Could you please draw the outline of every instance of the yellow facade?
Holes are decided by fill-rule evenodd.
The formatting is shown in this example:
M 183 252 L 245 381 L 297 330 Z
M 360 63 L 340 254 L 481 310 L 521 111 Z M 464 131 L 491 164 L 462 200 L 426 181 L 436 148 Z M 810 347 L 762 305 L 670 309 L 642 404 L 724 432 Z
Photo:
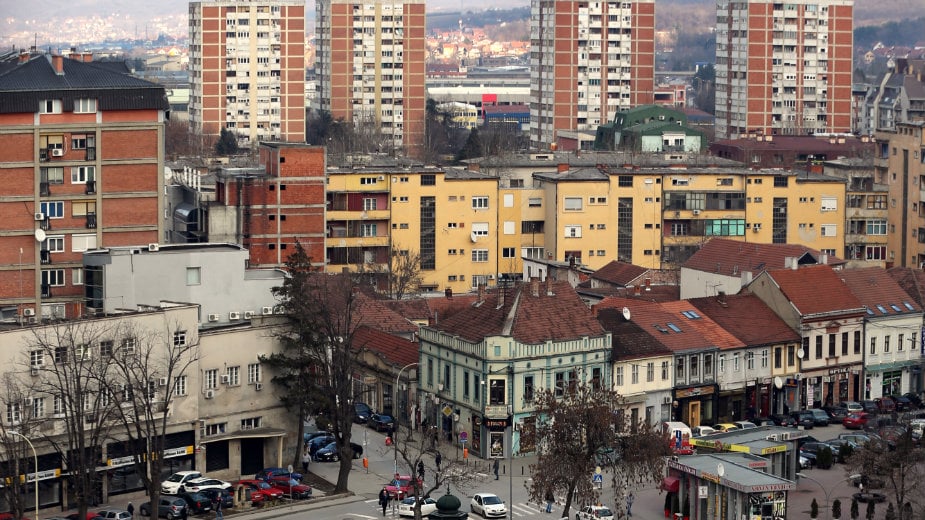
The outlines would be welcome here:
M 897 123 L 895 132 L 880 131 L 877 135 L 879 149 L 876 159 L 877 177 L 888 179 L 889 192 L 888 211 L 888 236 L 887 245 L 890 265 L 918 268 L 925 266 L 925 134 L 922 123 Z

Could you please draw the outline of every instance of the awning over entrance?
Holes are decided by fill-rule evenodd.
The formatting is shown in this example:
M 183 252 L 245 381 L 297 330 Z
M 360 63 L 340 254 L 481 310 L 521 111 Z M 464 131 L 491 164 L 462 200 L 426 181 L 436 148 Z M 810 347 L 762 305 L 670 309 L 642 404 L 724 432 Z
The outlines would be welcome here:
M 200 444 L 204 444 L 233 439 L 256 438 L 283 437 L 287 435 L 287 430 L 272 428 L 256 428 L 249 430 L 245 430 L 228 434 L 205 437 L 200 440 Z
M 680 478 L 674 477 L 670 476 L 663 478 L 660 488 L 665 491 L 673 493 L 677 493 L 679 490 L 680 482 Z

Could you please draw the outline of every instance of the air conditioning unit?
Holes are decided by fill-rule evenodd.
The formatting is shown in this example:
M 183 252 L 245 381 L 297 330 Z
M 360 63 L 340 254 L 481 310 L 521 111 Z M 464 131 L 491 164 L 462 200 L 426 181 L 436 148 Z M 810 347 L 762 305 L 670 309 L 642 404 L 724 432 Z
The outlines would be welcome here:
M 214 395 L 215 393 L 213 389 L 209 389 L 207 390 L 206 390 L 204 395 L 205 399 L 210 399 L 214 398 Z
M 673 399 L 669 396 L 665 396 L 667 397 L 663 397 L 663 404 L 671 404 L 672 400 Z
M 162 386 L 167 386 L 168 382 L 168 378 L 166 377 L 161 377 L 159 380 L 159 385 Z
M 23 316 L 29 317 L 31 316 L 35 316 L 35 309 L 31 308 L 24 308 L 23 311 Z
M 209 314 L 208 317 L 208 321 L 211 322 L 217 322 L 219 319 L 219 314 Z
M 62 148 L 53 148 L 55 149 L 51 149 L 51 156 L 56 157 L 63 157 L 64 155 L 64 149 Z
M 263 306 L 261 310 L 261 314 L 264 315 L 269 315 L 273 314 L 273 307 L 269 306 Z
M 791 440 L 792 433 L 790 432 L 783 432 L 779 434 L 779 440 L 782 441 L 787 441 Z
M 37 221 L 41 221 L 45 220 L 45 214 L 43 213 L 34 213 L 34 220 Z
M 38 323 L 38 318 L 35 316 L 30 316 L 29 318 L 28 316 L 28 321 L 30 324 L 34 324 Z
M 39 375 L 40 367 L 36 365 L 37 366 L 33 366 L 30 368 L 30 372 L 32 376 L 36 376 Z
M 220 379 L 222 384 L 226 384 L 226 385 L 230 383 L 230 375 L 226 374 L 222 374 Z
M 693 210 L 692 213 L 695 217 L 696 216 L 700 215 L 701 211 L 702 210 Z
M 493 280 L 495 279 L 495 275 L 493 274 L 488 274 L 486 279 Z
M 147 247 L 148 247 L 148 251 L 152 252 L 156 252 L 159 251 L 159 244 L 157 243 L 149 243 Z
M 377 177 L 379 181 L 384 181 L 385 179 L 386 178 L 382 175 L 381 175 Z
M 261 391 L 263 387 L 263 384 L 258 382 L 258 383 L 255 384 L 255 391 Z
M 766 440 L 774 442 L 776 442 L 780 440 L 780 435 L 778 434 L 771 434 L 766 437 Z
M 244 319 L 252 319 L 255 315 L 256 314 L 252 311 L 245 311 L 244 314 Z
M 241 319 L 241 315 L 240 312 L 230 312 L 229 315 L 229 320 L 239 320 Z

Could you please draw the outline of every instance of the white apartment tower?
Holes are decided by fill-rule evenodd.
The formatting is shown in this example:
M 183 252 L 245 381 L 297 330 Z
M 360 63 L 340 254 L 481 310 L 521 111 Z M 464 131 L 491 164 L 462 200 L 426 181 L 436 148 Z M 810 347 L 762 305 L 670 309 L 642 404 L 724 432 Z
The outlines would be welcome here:
M 750 135 L 808 135 L 816 133 L 851 132 L 853 25 L 853 0 L 717 0 L 715 87 L 715 132 L 718 139 L 734 139 Z
M 205 136 L 217 136 L 224 127 L 237 134 L 239 146 L 255 147 L 259 141 L 305 142 L 305 0 L 207 0 L 189 3 L 189 64 L 191 89 L 189 105 L 190 125 L 193 133 Z

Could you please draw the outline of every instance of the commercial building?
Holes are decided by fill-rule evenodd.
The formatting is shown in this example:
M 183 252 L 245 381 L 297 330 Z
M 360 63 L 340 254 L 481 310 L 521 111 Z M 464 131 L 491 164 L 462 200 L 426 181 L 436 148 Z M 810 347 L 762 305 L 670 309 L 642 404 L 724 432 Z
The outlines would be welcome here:
M 773 135 L 807 135 L 820 132 L 848 132 L 852 131 L 853 0 L 797 0 L 788 4 L 762 0 L 749 0 L 742 2 L 719 0 L 717 6 L 715 81 L 716 138 L 734 139 L 752 134 Z
M 367 0 L 359 2 L 335 0 L 316 3 L 317 54 L 316 58 L 317 88 L 314 108 L 329 113 L 334 120 L 343 119 L 362 127 L 378 130 L 379 138 L 370 149 L 416 157 L 423 147 L 426 103 L 425 70 L 426 43 L 425 38 L 425 0 Z
M 633 0 L 625 2 L 562 2 L 554 0 L 532 0 L 531 5 L 530 66 L 531 70 L 530 92 L 531 118 L 530 140 L 533 147 L 547 147 L 557 141 L 559 131 L 593 131 L 599 125 L 612 120 L 617 112 L 636 106 L 653 102 L 655 89 L 654 65 L 655 61 L 655 0 Z
M 305 0 L 274 0 L 242 2 L 234 0 L 208 0 L 189 4 L 189 48 L 190 96 L 188 108 L 191 132 L 206 138 L 215 139 L 225 127 L 237 136 L 239 146 L 246 147 L 256 146 L 259 141 L 278 141 L 305 142 Z
M 0 166 L 4 179 L 0 213 L 4 231 L 0 239 L 0 318 L 30 321 L 46 318 L 71 318 L 83 315 L 84 279 L 82 252 L 100 247 L 159 242 L 163 236 L 164 126 L 169 106 L 163 87 L 130 76 L 124 64 L 93 62 L 91 53 L 71 54 L 80 60 L 54 55 L 10 54 L 0 61 Z

